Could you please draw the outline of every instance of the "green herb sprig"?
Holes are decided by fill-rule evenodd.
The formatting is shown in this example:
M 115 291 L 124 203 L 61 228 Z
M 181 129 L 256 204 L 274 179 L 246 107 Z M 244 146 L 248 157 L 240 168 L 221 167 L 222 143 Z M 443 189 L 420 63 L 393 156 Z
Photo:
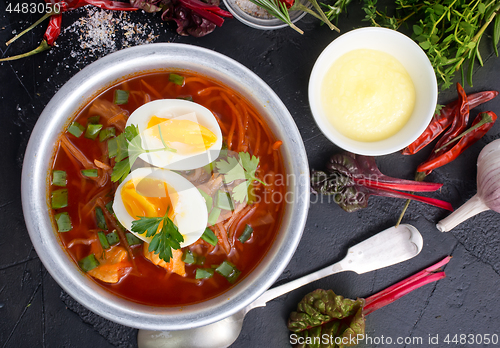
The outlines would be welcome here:
M 111 180 L 114 182 L 124 180 L 130 171 L 132 166 L 141 154 L 162 151 L 176 152 L 176 149 L 170 148 L 165 142 L 160 131 L 160 138 L 164 147 L 159 149 L 149 150 L 143 148 L 141 138 L 139 135 L 138 127 L 135 125 L 131 125 L 126 127 L 124 132 L 118 136 L 109 140 L 108 141 L 109 158 L 115 158 L 115 164 L 112 171 Z M 159 124 L 157 128 L 161 128 Z
M 343 13 L 347 12 L 347 7 L 351 2 L 353 0 L 337 0 L 333 5 L 322 3 L 321 4 L 325 9 L 326 7 L 325 14 L 326 16 L 331 23 L 334 19 L 337 25 L 338 19 L 341 13 Z
M 256 177 L 255 173 L 259 164 L 259 158 L 255 156 L 250 156 L 250 154 L 246 152 L 239 152 L 237 157 L 228 157 L 227 160 L 221 159 L 215 163 L 217 169 L 219 173 L 224 174 L 224 180 L 227 182 L 231 182 L 237 180 L 245 180 L 232 189 L 232 196 L 234 200 L 243 203 L 248 200 L 248 190 L 253 181 L 257 181 L 265 185 L 266 185 L 263 181 Z
M 146 237 L 150 237 L 154 236 L 149 245 L 148 251 L 159 255 L 160 259 L 164 260 L 165 262 L 169 262 L 172 257 L 172 249 L 176 250 L 180 248 L 180 243 L 184 242 L 184 237 L 179 232 L 177 227 L 168 216 L 169 210 L 168 208 L 166 214 L 162 217 L 147 217 L 143 216 L 138 220 L 133 221 L 131 230 L 141 235 L 145 234 Z M 158 231 L 161 223 L 161 230 Z
M 467 80 L 471 87 L 474 66 L 476 61 L 482 66 L 483 62 L 479 48 L 480 41 L 487 28 L 494 20 L 493 37 L 493 45 L 498 57 L 497 45 L 500 39 L 500 22 L 497 15 L 500 9 L 500 2 L 496 0 L 475 0 L 427 1 L 423 2 L 415 0 L 395 0 L 396 8 L 396 14 L 392 16 L 377 8 L 377 0 L 364 0 L 363 8 L 366 14 L 365 20 L 370 22 L 375 26 L 380 26 L 398 30 L 403 24 L 412 29 L 413 33 L 412 37 L 427 54 L 442 87 L 446 88 L 450 86 L 457 71 L 461 69 L 463 81 L 465 79 L 464 64 L 468 60 L 468 67 Z

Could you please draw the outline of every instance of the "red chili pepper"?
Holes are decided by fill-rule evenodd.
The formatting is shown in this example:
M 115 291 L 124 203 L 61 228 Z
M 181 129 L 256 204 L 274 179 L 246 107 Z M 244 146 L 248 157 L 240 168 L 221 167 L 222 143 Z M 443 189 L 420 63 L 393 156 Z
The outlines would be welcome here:
M 60 34 L 61 30 L 62 14 L 58 14 L 57 15 L 53 15 L 50 19 L 49 24 L 44 34 L 44 39 L 47 43 L 49 46 L 53 46 L 55 44 L 55 40 L 57 39 Z
M 453 120 L 456 115 L 457 111 L 458 100 L 455 100 L 442 108 L 439 114 L 435 114 L 428 127 L 414 142 L 405 148 L 402 152 L 403 155 L 411 155 L 416 153 L 432 142 L 435 139 L 452 124 Z M 470 110 L 496 97 L 500 93 L 496 91 L 485 91 L 483 92 L 475 93 L 467 96 Z
M 457 85 L 457 91 L 459 95 L 458 103 L 457 107 L 458 113 L 454 118 L 452 124 L 448 130 L 441 138 L 434 147 L 434 151 L 431 154 L 428 159 L 417 168 L 417 172 L 421 172 L 420 168 L 429 161 L 433 161 L 435 158 L 439 157 L 450 149 L 451 147 L 445 148 L 437 152 L 435 150 L 440 149 L 446 144 L 450 141 L 455 138 L 466 129 L 469 117 L 469 106 L 465 92 L 462 87 L 458 82 Z M 426 170 L 425 173 L 427 176 L 433 170 Z M 441 166 L 449 162 L 447 162 L 440 165 Z
M 287 9 L 290 9 L 294 4 L 295 0 L 278 0 L 283 3 L 284 3 Z
M 424 172 L 428 174 L 433 170 L 455 160 L 460 154 L 486 134 L 492 127 L 497 119 L 497 115 L 494 112 L 488 111 L 478 115 L 475 119 L 471 126 L 471 131 L 461 137 L 459 141 L 448 144 L 445 143 L 443 149 L 438 149 L 437 153 L 434 152 L 428 160 L 417 167 L 417 172 Z M 479 125 L 480 121 L 483 124 Z

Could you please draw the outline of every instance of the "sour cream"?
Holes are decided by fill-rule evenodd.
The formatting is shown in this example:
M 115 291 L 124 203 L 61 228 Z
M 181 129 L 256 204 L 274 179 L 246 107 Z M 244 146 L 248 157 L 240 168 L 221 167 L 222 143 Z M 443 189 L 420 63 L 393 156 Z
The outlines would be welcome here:
M 327 118 L 338 131 L 347 137 L 357 141 L 372 142 L 386 139 L 397 133 L 408 121 L 413 111 L 415 104 L 415 89 L 412 79 L 401 63 L 391 55 L 380 51 L 368 49 L 356 49 L 343 55 L 334 62 L 327 72 L 323 80 L 321 88 L 321 103 Z

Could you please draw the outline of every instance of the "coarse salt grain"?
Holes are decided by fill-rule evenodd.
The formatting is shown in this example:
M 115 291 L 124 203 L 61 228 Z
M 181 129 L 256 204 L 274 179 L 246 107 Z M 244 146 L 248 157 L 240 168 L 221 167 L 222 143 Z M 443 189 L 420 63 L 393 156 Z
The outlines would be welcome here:
M 245 12 L 252 16 L 260 18 L 267 19 L 274 18 L 266 10 L 248 0 L 235 0 L 236 5 L 242 9 Z
M 154 42 L 159 35 L 156 34 L 152 25 L 140 23 L 134 23 L 130 21 L 130 17 L 128 13 L 124 11 L 117 11 L 105 10 L 88 6 L 83 9 L 84 16 L 77 20 L 71 25 L 63 30 L 63 34 L 70 33 L 78 35 L 79 46 L 80 50 L 74 47 L 71 53 L 71 57 L 77 57 L 83 55 L 102 56 L 122 48 L 140 45 Z

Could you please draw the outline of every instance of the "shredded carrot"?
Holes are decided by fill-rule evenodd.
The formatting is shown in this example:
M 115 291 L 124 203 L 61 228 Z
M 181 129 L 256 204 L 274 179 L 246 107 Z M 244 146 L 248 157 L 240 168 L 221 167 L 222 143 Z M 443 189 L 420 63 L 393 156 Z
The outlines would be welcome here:
M 280 146 L 281 146 L 283 142 L 280 140 L 276 141 L 272 146 L 273 151 L 274 150 L 278 150 Z
M 230 129 L 227 136 L 227 145 L 228 149 L 232 150 L 233 136 L 235 129 L 236 125 L 236 121 L 234 117 L 233 116 Z
M 231 250 L 231 247 L 229 243 L 227 235 L 227 231 L 224 228 L 222 223 L 217 223 L 215 226 L 215 232 L 217 237 L 219 241 L 219 245 L 223 248 L 226 255 L 230 255 L 229 254 Z
M 237 219 L 240 212 L 244 214 L 244 211 L 249 209 L 250 206 L 245 206 L 245 204 L 239 204 L 235 207 L 237 208 L 232 212 L 231 216 L 228 220 L 228 221 L 224 223 L 224 227 L 227 231 L 235 220 Z
M 96 159 L 95 158 L 94 163 L 97 167 L 102 169 L 106 171 L 108 171 L 112 170 L 112 167 Z
M 261 139 L 261 131 L 259 126 L 254 127 L 256 128 L 257 132 L 257 136 L 255 144 L 254 153 L 255 156 L 258 156 L 260 147 Z M 252 122 L 254 122 L 253 120 Z
M 244 131 L 243 127 L 242 118 L 239 112 L 235 106 L 231 101 L 228 96 L 224 93 L 221 93 L 221 95 L 224 100 L 230 108 L 232 111 L 235 118 L 238 123 L 238 142 L 236 148 L 235 146 L 235 151 L 239 152 L 239 149 L 240 145 L 243 141 L 244 135 Z
M 248 120 L 249 116 L 248 114 L 248 110 L 244 102 L 240 101 L 241 102 L 237 105 L 243 109 L 243 123 L 242 121 L 244 134 L 246 134 L 248 129 Z M 247 136 L 245 136 L 241 144 L 240 151 L 244 151 L 244 152 L 248 151 L 248 145 L 249 141 Z
M 63 144 L 74 158 L 75 158 L 83 165 L 85 169 L 95 169 L 95 168 L 92 162 L 75 146 L 70 142 L 66 135 L 62 135 L 61 138 L 61 144 Z
M 184 80 L 185 84 L 190 83 L 196 82 L 200 83 L 206 86 L 208 81 L 206 79 L 197 77 L 185 77 Z
M 211 86 L 198 91 L 197 94 L 200 96 L 204 96 L 209 95 L 213 91 L 218 90 L 224 92 L 228 92 L 226 88 L 221 87 L 217 86 Z M 234 94 L 231 94 L 231 97 L 234 97 Z
M 63 151 L 72 163 L 77 170 L 80 170 L 81 166 L 81 165 L 74 157 L 66 146 L 65 144 L 60 141 L 59 144 L 59 146 Z
M 224 134 L 227 133 L 227 129 L 225 125 L 217 114 L 213 113 L 212 113 L 216 119 L 218 123 L 220 128 L 221 128 L 221 132 Z
M 132 251 L 126 239 L 125 233 L 121 227 L 117 222 L 116 218 L 106 209 L 103 198 L 99 197 L 96 201 L 98 206 L 100 207 L 104 214 L 106 219 L 106 222 L 112 225 L 115 230 L 116 230 L 120 240 L 120 244 L 124 246 L 127 250 L 129 256 L 134 264 L 134 268 L 136 267 L 133 256 Z
M 125 116 L 127 116 L 123 113 L 118 113 L 118 114 L 110 118 L 109 117 L 108 124 L 110 125 L 114 124 L 122 120 L 126 122 Z
M 241 211 L 241 212 L 234 221 L 228 231 L 229 236 L 228 236 L 230 241 L 234 244 L 236 237 L 236 232 L 241 222 L 246 219 L 246 217 L 250 216 L 254 213 L 257 208 L 258 204 L 254 204 L 253 206 L 248 206 L 244 208 L 246 209 Z
M 161 99 L 163 98 L 161 94 L 159 92 L 146 82 L 145 83 L 144 79 L 141 79 L 141 83 L 153 94 L 156 98 Z

